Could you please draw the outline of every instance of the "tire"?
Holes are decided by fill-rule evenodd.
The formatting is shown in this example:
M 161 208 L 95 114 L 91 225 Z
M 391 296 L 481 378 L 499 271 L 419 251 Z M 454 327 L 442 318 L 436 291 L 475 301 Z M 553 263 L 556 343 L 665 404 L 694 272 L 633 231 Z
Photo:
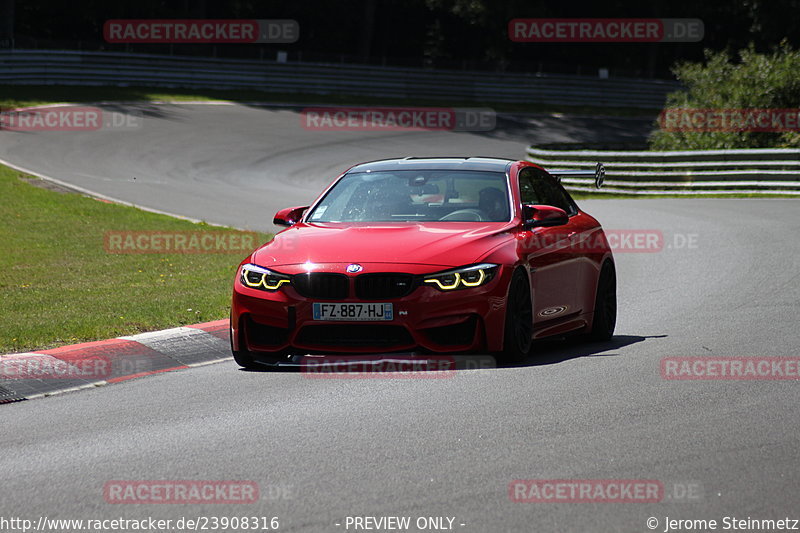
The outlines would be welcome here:
M 235 348 L 233 341 L 233 337 L 231 333 L 230 341 L 230 345 L 232 354 L 235 362 L 241 367 L 247 369 L 256 369 L 259 365 L 255 361 L 253 355 L 250 351 L 244 350 L 239 351 Z
M 616 321 L 617 310 L 616 287 L 616 276 L 614 264 L 610 261 L 606 261 L 603 265 L 598 280 L 592 328 L 589 336 L 590 340 L 599 341 L 608 341 L 613 337 Z
M 528 356 L 532 345 L 533 327 L 533 312 L 528 279 L 521 270 L 517 270 L 512 277 L 507 301 L 504 334 L 503 351 L 497 354 L 498 362 L 507 363 L 513 363 L 525 360 Z
M 259 367 L 258 363 L 256 363 L 251 352 L 247 351 L 231 351 L 235 362 L 241 367 L 245 369 L 254 369 Z

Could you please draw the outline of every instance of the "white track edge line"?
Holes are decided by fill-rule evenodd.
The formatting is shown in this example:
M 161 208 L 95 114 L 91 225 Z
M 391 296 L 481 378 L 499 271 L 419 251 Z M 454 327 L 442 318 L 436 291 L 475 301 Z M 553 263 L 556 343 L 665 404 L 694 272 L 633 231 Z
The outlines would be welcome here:
M 193 218 L 136 204 L 122 200 L 90 190 L 32 170 L 14 164 L 4 159 L 0 158 L 0 163 L 20 172 L 26 173 L 56 184 L 63 187 L 83 194 L 95 198 L 97 198 L 118 204 L 136 208 L 144 211 L 167 216 L 192 222 L 198 224 L 202 223 L 210 226 L 221 227 L 230 227 Z

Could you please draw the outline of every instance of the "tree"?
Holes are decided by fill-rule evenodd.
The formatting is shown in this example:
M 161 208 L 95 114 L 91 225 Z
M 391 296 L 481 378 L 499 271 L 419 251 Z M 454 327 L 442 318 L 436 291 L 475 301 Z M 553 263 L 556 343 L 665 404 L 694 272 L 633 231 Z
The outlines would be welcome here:
M 686 90 L 671 93 L 667 100 L 663 116 L 690 116 L 685 110 L 715 110 L 719 118 L 726 112 L 730 118 L 735 110 L 750 109 L 765 109 L 772 110 L 773 115 L 781 115 L 780 110 L 793 110 L 796 118 L 800 107 L 800 52 L 791 48 L 788 44 L 783 43 L 770 53 L 758 53 L 753 45 L 739 52 L 737 59 L 728 53 L 705 50 L 705 62 L 693 63 L 689 62 L 679 63 L 673 70 L 677 78 L 686 86 Z M 658 130 L 651 136 L 650 145 L 654 150 L 691 149 L 723 149 L 769 147 L 800 147 L 800 134 L 796 128 L 792 131 L 778 132 L 753 131 L 754 125 L 745 123 L 741 127 L 744 131 L 691 131 L 696 123 L 683 122 L 676 131 Z M 712 111 L 704 111 L 701 116 L 705 119 L 711 116 Z M 783 125 L 788 126 L 793 123 L 784 121 Z M 737 122 L 734 129 L 741 129 Z M 672 122 L 673 130 L 678 122 Z M 726 129 L 719 125 L 714 129 Z

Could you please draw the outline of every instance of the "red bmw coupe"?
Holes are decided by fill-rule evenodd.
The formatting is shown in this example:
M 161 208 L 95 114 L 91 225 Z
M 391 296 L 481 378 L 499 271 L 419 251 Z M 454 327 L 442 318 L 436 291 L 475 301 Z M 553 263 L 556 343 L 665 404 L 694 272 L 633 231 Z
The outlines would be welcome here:
M 377 161 L 356 165 L 339 176 L 312 205 L 279 210 L 273 223 L 287 227 L 241 262 L 234 283 L 231 316 L 231 340 L 234 359 L 243 367 L 278 364 L 300 354 L 338 353 L 359 354 L 402 352 L 437 354 L 491 353 L 505 363 L 527 358 L 534 339 L 582 332 L 592 339 L 604 340 L 612 337 L 616 319 L 616 276 L 612 253 L 599 222 L 579 208 L 560 182 L 560 176 L 578 171 L 552 172 L 525 161 L 472 157 L 468 158 L 409 158 Z M 604 172 L 599 163 L 595 183 L 600 187 Z

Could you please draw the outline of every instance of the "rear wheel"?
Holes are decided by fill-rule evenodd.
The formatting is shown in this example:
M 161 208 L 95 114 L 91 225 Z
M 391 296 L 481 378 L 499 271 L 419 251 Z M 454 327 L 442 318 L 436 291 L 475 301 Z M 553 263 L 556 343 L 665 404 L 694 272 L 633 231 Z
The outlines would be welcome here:
M 615 328 L 617 311 L 616 286 L 616 280 L 615 267 L 611 261 L 606 261 L 603 265 L 598 281 L 592 329 L 589 335 L 591 340 L 604 341 L 610 340 L 613 336 Z
M 503 350 L 497 357 L 502 362 L 509 363 L 523 361 L 528 355 L 531 348 L 533 332 L 533 314 L 529 283 L 522 270 L 517 270 L 512 277 L 507 301 Z

